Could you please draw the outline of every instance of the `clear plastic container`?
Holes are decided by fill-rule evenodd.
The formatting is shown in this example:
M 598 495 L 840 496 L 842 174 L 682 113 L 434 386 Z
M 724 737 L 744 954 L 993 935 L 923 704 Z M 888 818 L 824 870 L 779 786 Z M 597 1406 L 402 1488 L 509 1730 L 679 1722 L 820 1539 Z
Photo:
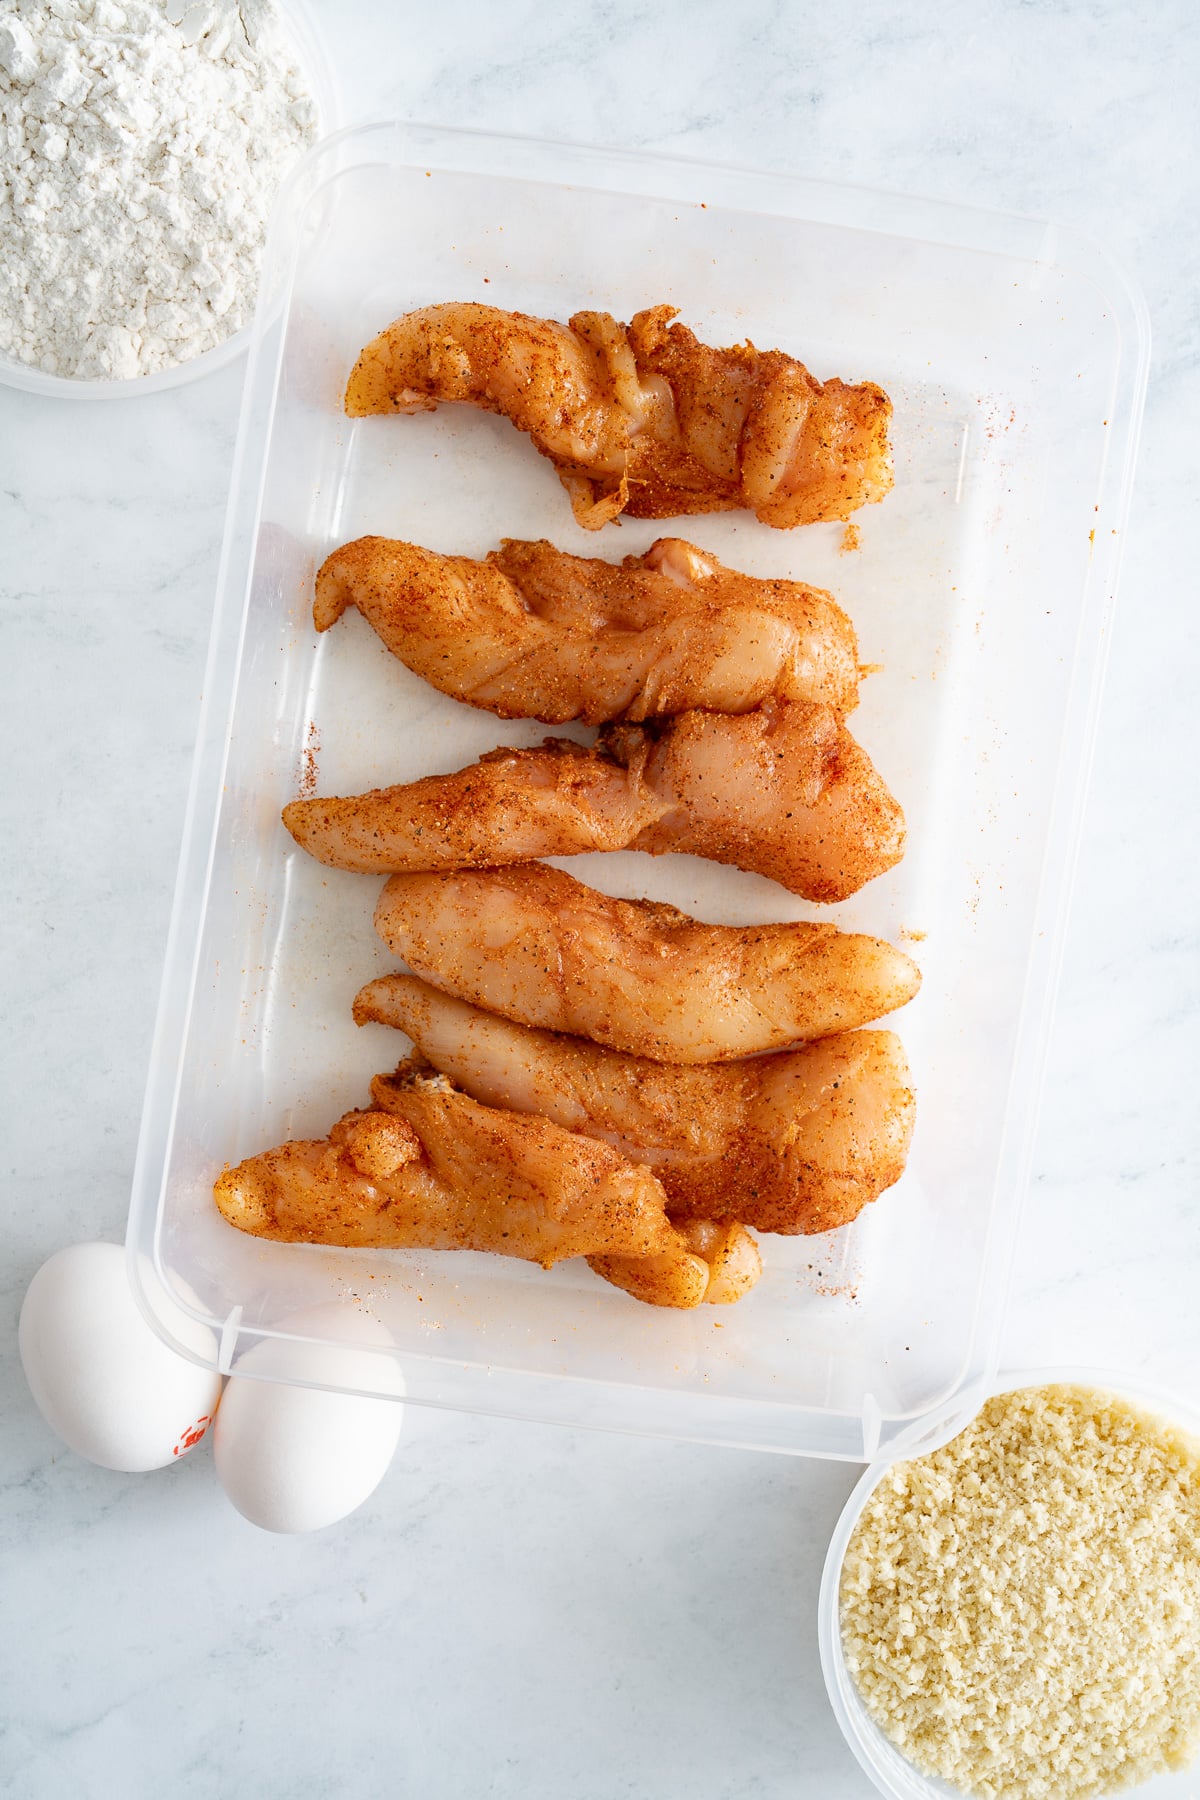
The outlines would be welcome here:
M 872 1493 L 895 1462 L 933 1452 L 954 1437 L 965 1422 L 952 1412 L 917 1423 L 865 1472 L 846 1503 L 827 1552 L 818 1604 L 818 1636 L 822 1670 L 833 1712 L 852 1752 L 878 1791 L 892 1800 L 962 1800 L 961 1790 L 923 1774 L 891 1743 L 871 1718 L 846 1667 L 840 1632 L 839 1597 L 842 1567 L 849 1542 Z M 1053 1368 L 1011 1373 L 992 1382 L 979 1400 L 1019 1389 L 1056 1384 L 1080 1386 L 1112 1393 L 1200 1441 L 1200 1411 L 1179 1397 L 1125 1375 L 1081 1368 Z M 1193 1800 L 1200 1789 L 1200 1764 L 1120 1791 L 1147 1800 Z
M 1149 334 L 1140 300 L 1100 247 L 1038 222 L 743 170 L 395 123 L 351 130 L 318 146 L 284 188 L 273 224 L 249 369 L 195 771 L 133 1194 L 129 1239 L 168 1290 L 184 1282 L 221 1338 L 224 1367 L 294 1313 L 341 1297 L 387 1323 L 410 1401 L 844 1459 L 871 1460 L 926 1414 L 965 1421 L 990 1378 L 1022 1194 L 1145 379 Z M 394 964 L 370 928 L 379 881 L 324 869 L 296 850 L 278 815 L 306 780 L 333 794 L 456 768 L 499 743 L 537 743 L 539 723 L 505 723 L 446 699 L 405 672 L 355 614 L 320 639 L 311 626 L 312 572 L 333 545 L 367 531 L 475 555 L 514 535 L 616 559 L 670 530 L 690 537 L 741 569 L 829 586 L 851 612 L 871 674 L 852 724 L 908 812 L 910 850 L 901 866 L 838 908 L 811 909 L 767 881 L 686 857 L 575 858 L 576 873 L 606 890 L 665 898 L 713 921 L 813 916 L 905 942 L 925 970 L 921 997 L 895 1018 L 916 1072 L 920 1118 L 907 1175 L 850 1229 L 826 1238 L 765 1238 L 763 1281 L 739 1306 L 678 1313 L 642 1307 L 574 1263 L 543 1270 L 488 1256 L 358 1252 L 268 1244 L 235 1233 L 215 1213 L 210 1184 L 224 1164 L 293 1136 L 322 1135 L 408 1047 L 394 1032 L 350 1023 L 349 1001 L 361 983 Z M 840 525 L 776 532 L 739 513 L 580 532 L 550 465 L 505 421 L 467 409 L 349 422 L 340 408 L 345 377 L 361 345 L 403 310 L 454 297 L 554 316 L 671 301 L 705 341 L 784 347 L 822 376 L 878 379 L 895 399 L 896 491 L 856 517 L 862 547 L 846 553 Z
M 212 348 L 174 365 L 147 375 L 115 379 L 93 379 L 54 375 L 0 351 L 0 384 L 49 398 L 76 400 L 124 398 L 166 391 L 183 385 L 230 364 L 247 351 L 256 329 L 253 321 Z M 305 0 L 275 0 L 287 35 L 315 102 L 319 132 L 326 135 L 339 127 L 343 118 L 337 81 L 321 32 Z

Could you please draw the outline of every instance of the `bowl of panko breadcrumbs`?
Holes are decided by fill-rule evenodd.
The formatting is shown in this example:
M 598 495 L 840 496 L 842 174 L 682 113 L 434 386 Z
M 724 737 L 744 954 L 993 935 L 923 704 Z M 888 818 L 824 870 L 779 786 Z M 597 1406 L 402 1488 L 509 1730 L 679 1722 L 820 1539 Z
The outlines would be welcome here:
M 879 1791 L 898 1800 L 965 1794 L 984 1800 L 1076 1800 L 1118 1792 L 1181 1800 L 1200 1791 L 1200 1608 L 1200 1421 L 1173 1399 L 1093 1371 L 1050 1371 L 1008 1378 L 957 1437 L 931 1451 L 929 1425 L 917 1429 L 908 1456 L 869 1469 L 846 1505 L 826 1561 L 819 1608 L 820 1650 L 831 1703 L 851 1749 Z

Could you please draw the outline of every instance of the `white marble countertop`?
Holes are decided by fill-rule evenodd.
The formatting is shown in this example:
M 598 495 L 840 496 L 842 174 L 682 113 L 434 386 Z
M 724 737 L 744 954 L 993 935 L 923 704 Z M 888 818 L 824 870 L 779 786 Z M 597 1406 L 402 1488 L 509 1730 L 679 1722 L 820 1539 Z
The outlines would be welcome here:
M 30 1800 L 93 1797 L 521 1796 L 525 1800 L 821 1795 L 823 1800 L 866 1800 L 871 1789 L 843 1746 L 823 1697 L 813 1626 L 819 1565 L 855 1468 L 410 1410 L 406 1439 L 383 1487 L 344 1525 L 307 1540 L 259 1534 L 223 1501 L 206 1448 L 156 1477 L 111 1476 L 59 1449 L 33 1408 L 14 1353 L 18 1301 L 37 1264 L 64 1242 L 122 1233 L 177 852 L 242 374 L 240 365 L 178 392 L 128 403 L 58 404 L 0 388 L 0 589 L 3 611 L 6 1028 L 0 1089 L 7 1157 L 4 1319 L 0 1793 Z M 863 0 L 853 9 L 777 4 L 445 0 L 436 8 L 322 0 L 314 6 L 335 48 L 349 118 L 398 114 L 748 162 L 1061 218 L 1109 241 L 1148 296 L 1156 342 L 1145 434 L 1038 1146 L 1004 1342 L 1004 1364 L 1114 1363 L 1200 1398 L 1200 1235 L 1194 1203 L 1198 1044 L 1195 521 L 1200 379 L 1200 277 L 1195 228 L 1200 26 L 1190 3 Z

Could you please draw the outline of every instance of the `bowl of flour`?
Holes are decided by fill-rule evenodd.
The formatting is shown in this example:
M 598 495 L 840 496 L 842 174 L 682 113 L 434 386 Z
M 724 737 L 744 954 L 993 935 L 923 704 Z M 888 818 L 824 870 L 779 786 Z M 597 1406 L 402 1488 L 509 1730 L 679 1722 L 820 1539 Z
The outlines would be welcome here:
M 301 0 L 78 0 L 18 0 L 0 16 L 0 283 L 0 382 L 35 393 L 72 398 L 100 398 L 163 390 L 225 365 L 247 346 L 270 208 L 282 181 L 318 135 L 337 125 L 337 103 L 327 57 Z

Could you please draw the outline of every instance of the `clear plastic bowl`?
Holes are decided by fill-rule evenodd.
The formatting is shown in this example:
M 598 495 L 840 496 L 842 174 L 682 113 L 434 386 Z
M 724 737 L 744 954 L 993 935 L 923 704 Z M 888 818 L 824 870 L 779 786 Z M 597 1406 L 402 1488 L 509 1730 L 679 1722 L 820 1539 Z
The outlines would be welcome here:
M 54 375 L 0 352 L 0 384 L 45 397 L 74 400 L 123 398 L 165 392 L 229 365 L 248 350 L 256 328 L 253 320 L 213 348 L 173 366 L 147 375 L 118 379 L 89 379 Z M 299 64 L 308 81 L 317 108 L 318 136 L 335 131 L 341 123 L 340 93 L 323 37 L 305 0 L 276 0 Z
M 839 1598 L 842 1569 L 849 1542 L 872 1493 L 894 1464 L 930 1453 L 951 1440 L 966 1422 L 956 1413 L 919 1421 L 864 1473 L 846 1503 L 830 1543 L 824 1567 L 818 1605 L 818 1637 L 822 1670 L 831 1706 L 848 1746 L 877 1790 L 891 1800 L 963 1800 L 962 1791 L 920 1772 L 887 1738 L 871 1718 L 847 1668 L 842 1647 Z M 1126 1375 L 1109 1371 L 1066 1367 L 1014 1372 L 993 1381 L 979 1397 L 979 1406 L 993 1396 L 1027 1388 L 1063 1384 L 1108 1391 L 1200 1440 L 1200 1412 L 1195 1403 Z M 1200 1768 L 1192 1767 L 1119 1792 L 1155 1800 L 1194 1800 L 1200 1789 Z
M 131 1205 L 132 1272 L 197 1294 L 228 1367 L 290 1315 L 343 1298 L 372 1307 L 391 1334 L 410 1402 L 869 1462 L 926 1414 L 968 1418 L 994 1369 L 1014 1232 L 1023 1192 L 1145 379 L 1148 337 L 1142 303 L 1102 249 L 1048 224 L 747 170 L 398 123 L 351 129 L 318 145 L 282 189 L 272 224 L 248 372 L 196 761 Z M 407 1048 L 400 1034 L 352 1024 L 349 1001 L 361 984 L 394 964 L 370 925 L 379 881 L 322 867 L 295 847 L 278 814 L 305 784 L 342 794 L 460 767 L 498 744 L 536 744 L 547 728 L 462 707 L 408 674 L 356 614 L 319 637 L 310 617 L 314 570 L 334 545 L 368 532 L 479 556 L 505 537 L 546 538 L 584 555 L 618 558 L 677 532 L 751 574 L 802 579 L 837 593 L 873 666 L 852 726 L 906 809 L 910 847 L 903 863 L 840 907 L 813 909 L 768 881 L 686 856 L 581 858 L 584 880 L 734 924 L 814 916 L 907 944 L 923 966 L 922 994 L 894 1020 L 915 1071 L 919 1118 L 907 1175 L 846 1231 L 821 1238 L 765 1238 L 763 1280 L 738 1306 L 682 1312 L 643 1307 L 573 1262 L 544 1270 L 498 1256 L 341 1250 L 261 1242 L 233 1231 L 215 1211 L 211 1182 L 223 1166 L 289 1138 L 321 1136 Z M 895 400 L 896 490 L 857 516 L 860 549 L 844 554 L 842 526 L 775 531 L 738 512 L 580 531 L 551 467 L 507 421 L 457 406 L 410 418 L 345 418 L 343 384 L 361 346 L 405 309 L 451 298 L 557 317 L 670 302 L 707 343 L 780 346 L 823 375 L 880 380 Z

